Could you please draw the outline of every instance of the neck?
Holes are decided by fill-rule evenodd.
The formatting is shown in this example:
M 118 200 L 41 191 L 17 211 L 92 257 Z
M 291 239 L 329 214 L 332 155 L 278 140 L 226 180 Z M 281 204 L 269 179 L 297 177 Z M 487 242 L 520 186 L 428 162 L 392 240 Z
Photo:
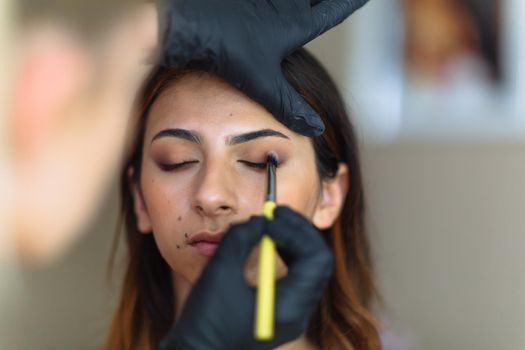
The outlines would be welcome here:
M 172 277 L 174 294 L 175 300 L 174 304 L 175 308 L 175 322 L 179 319 L 182 309 L 192 288 L 192 284 L 187 280 L 176 275 L 177 274 L 172 273 Z

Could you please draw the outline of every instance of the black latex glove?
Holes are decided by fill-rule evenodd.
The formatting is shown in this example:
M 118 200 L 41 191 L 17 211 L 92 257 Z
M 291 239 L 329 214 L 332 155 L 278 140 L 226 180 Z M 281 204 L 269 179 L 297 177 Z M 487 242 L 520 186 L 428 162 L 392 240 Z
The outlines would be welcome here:
M 275 210 L 273 222 L 260 217 L 255 217 L 243 224 L 234 226 L 229 230 L 188 297 L 179 320 L 162 343 L 161 350 L 256 350 L 271 349 L 297 338 L 305 331 L 312 313 L 320 299 L 332 272 L 333 258 L 330 250 L 325 243 L 320 234 L 306 219 L 289 208 L 279 207 Z M 248 285 L 244 277 L 245 261 L 252 249 L 260 240 L 265 232 L 274 239 L 279 250 L 286 255 L 288 267 L 288 275 L 277 283 L 275 302 L 275 336 L 272 341 L 264 342 L 255 341 L 253 333 L 254 324 L 255 290 Z
M 201 61 L 201 67 L 216 73 L 244 92 L 253 99 L 263 105 L 280 121 L 290 129 L 306 136 L 318 136 L 324 131 L 324 125 L 316 113 L 283 76 L 281 66 L 282 60 L 294 51 L 338 24 L 369 0 L 173 0 L 157 0 L 161 16 L 162 50 L 162 64 L 172 67 L 181 66 L 196 60 Z

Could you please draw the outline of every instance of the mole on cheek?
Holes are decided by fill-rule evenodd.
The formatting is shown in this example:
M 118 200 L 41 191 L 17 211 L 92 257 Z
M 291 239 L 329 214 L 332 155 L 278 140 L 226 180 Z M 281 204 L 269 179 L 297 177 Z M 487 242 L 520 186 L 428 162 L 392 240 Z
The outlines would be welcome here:
M 182 219 L 182 217 L 180 215 L 178 218 L 178 221 L 181 221 Z

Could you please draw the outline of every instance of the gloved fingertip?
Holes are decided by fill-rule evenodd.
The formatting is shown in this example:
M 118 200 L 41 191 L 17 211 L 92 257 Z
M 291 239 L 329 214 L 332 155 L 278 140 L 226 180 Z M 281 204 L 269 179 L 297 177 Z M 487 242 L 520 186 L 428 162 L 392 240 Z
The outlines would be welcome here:
M 288 220 L 299 221 L 305 224 L 309 224 L 310 223 L 307 218 L 290 207 L 285 205 L 282 205 L 277 207 L 274 211 L 274 218 L 280 219 L 282 218 Z
M 297 119 L 290 128 L 297 133 L 307 137 L 319 137 L 324 132 L 325 128 L 323 122 L 317 123 L 312 123 L 304 122 L 310 117 L 299 116 L 294 117 Z
M 280 205 L 276 207 L 273 214 L 274 216 L 274 218 L 279 218 L 288 215 L 289 215 L 294 212 L 293 211 L 289 206 L 284 205 Z
M 224 253 L 229 254 L 235 252 L 243 259 L 248 255 L 252 248 L 261 238 L 266 228 L 267 221 L 264 217 L 258 216 L 253 216 L 246 222 L 234 225 L 227 231 L 222 241 L 216 254 L 220 254 Z
M 317 137 L 321 135 L 325 130 L 325 126 L 322 120 L 318 114 L 312 109 L 308 103 L 302 99 L 299 101 L 295 101 L 295 105 L 293 109 L 289 114 L 287 122 L 285 123 L 289 128 L 298 133 L 304 136 L 311 137 Z
M 262 229 L 264 229 L 267 220 L 266 217 L 259 215 L 255 215 L 250 217 L 249 222 L 251 222 L 254 227 Z

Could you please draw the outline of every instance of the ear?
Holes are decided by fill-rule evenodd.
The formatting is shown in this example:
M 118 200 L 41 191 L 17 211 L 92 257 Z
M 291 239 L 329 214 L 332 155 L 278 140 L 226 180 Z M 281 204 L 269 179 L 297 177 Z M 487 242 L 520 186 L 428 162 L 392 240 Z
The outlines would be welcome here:
M 338 169 L 336 177 L 321 181 L 321 197 L 313 216 L 312 222 L 317 228 L 322 230 L 330 228 L 334 223 L 340 214 L 345 200 L 349 185 L 349 177 L 347 164 L 339 163 Z
M 140 232 L 144 234 L 148 234 L 152 232 L 152 227 L 150 218 L 145 204 L 144 199 L 140 185 L 133 177 L 135 171 L 133 167 L 128 168 L 128 182 L 133 199 L 133 205 L 137 223 L 137 228 Z

